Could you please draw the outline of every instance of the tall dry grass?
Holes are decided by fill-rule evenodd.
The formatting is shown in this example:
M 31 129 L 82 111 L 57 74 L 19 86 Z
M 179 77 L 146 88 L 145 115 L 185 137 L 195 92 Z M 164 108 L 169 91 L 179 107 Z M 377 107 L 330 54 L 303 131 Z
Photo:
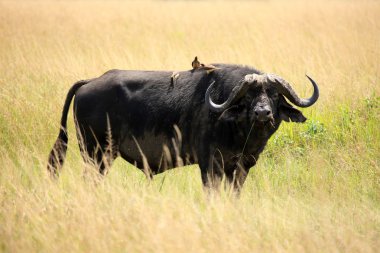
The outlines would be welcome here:
M 0 252 L 288 252 L 376 252 L 380 247 L 380 132 L 379 115 L 380 3 L 373 1 L 325 1 L 321 2 L 285 1 L 178 2 L 174 1 L 147 2 L 55 1 L 0 1 Z M 69 153 L 61 178 L 56 182 L 50 181 L 45 170 L 47 155 L 58 132 L 62 106 L 69 87 L 77 80 L 98 76 L 110 68 L 131 69 L 188 69 L 195 54 L 204 62 L 220 62 L 244 64 L 281 75 L 290 82 L 300 94 L 306 96 L 311 92 L 304 75 L 309 73 L 321 86 L 321 98 L 313 108 L 303 110 L 309 121 L 304 124 L 284 124 L 272 139 L 257 165 L 250 173 L 240 199 L 229 198 L 227 193 L 212 197 L 204 197 L 197 165 L 165 172 L 149 184 L 141 172 L 121 160 L 117 160 L 106 179 L 95 182 L 82 178 L 83 166 L 77 146 L 71 112 L 69 116 Z

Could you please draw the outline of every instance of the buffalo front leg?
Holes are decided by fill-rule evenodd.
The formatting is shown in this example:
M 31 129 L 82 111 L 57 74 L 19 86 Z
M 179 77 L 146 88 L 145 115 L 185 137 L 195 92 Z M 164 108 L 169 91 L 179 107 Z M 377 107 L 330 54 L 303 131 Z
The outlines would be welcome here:
M 226 169 L 226 173 L 225 171 L 227 181 L 233 188 L 239 194 L 243 186 L 249 172 L 250 168 L 254 166 L 256 162 L 256 158 L 254 156 L 250 156 L 248 157 L 243 157 L 238 159 L 231 168 L 232 169 Z
M 242 167 L 238 166 L 233 169 L 233 170 L 226 172 L 226 179 L 229 184 L 233 189 L 236 193 L 240 193 L 240 192 L 247 177 L 249 169 L 248 170 Z
M 224 169 L 223 158 L 219 157 L 213 155 L 209 157 L 208 158 L 208 159 L 204 161 L 200 161 L 199 166 L 200 166 L 202 181 L 205 190 L 220 190 L 220 188 L 224 173 Z

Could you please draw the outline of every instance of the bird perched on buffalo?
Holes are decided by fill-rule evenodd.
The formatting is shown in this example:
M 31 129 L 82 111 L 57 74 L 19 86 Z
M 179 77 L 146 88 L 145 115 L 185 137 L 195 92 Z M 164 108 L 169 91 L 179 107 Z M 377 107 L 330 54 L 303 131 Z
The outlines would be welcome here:
M 192 62 L 192 67 L 193 69 L 197 69 L 201 67 L 202 65 L 199 61 L 197 56 L 195 56 L 194 60 Z
M 218 69 L 218 68 L 210 64 L 204 64 L 199 61 L 197 56 L 195 56 L 194 61 L 193 59 L 192 64 L 193 70 L 200 69 L 206 70 L 207 74 L 211 73 L 212 72 L 217 69 Z

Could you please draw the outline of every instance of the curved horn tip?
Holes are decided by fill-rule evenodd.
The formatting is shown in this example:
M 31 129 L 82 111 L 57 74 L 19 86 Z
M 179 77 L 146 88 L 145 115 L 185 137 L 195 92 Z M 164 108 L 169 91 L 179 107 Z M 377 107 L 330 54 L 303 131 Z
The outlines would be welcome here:
M 310 106 L 316 102 L 318 100 L 319 96 L 319 88 L 317 84 L 311 77 L 306 74 L 305 75 L 309 80 L 312 83 L 314 90 L 312 97 L 308 99 L 310 104 L 307 106 Z
M 316 90 L 316 91 L 319 95 L 319 89 L 317 84 L 316 83 L 309 75 L 305 74 L 305 75 L 309 80 L 312 84 Z
M 208 88 L 207 88 L 205 96 L 205 101 L 208 106 L 214 111 L 216 112 L 220 112 L 224 110 L 225 104 L 225 103 L 219 105 L 214 103 L 211 98 L 210 95 L 213 84 L 214 86 L 215 81 L 216 80 L 212 81 Z
M 316 83 L 315 82 L 309 75 L 305 74 L 305 75 L 312 83 Z
M 312 84 L 318 87 L 316 83 L 309 75 L 305 74 L 308 79 L 309 79 Z

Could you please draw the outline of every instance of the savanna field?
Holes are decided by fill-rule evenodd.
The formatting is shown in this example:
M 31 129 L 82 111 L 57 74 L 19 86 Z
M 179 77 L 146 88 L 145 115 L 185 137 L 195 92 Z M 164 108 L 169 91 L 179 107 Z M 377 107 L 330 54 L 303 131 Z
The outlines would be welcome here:
M 379 252 L 380 246 L 380 1 L 151 1 L 147 2 L 56 1 L 0 1 L 0 252 Z M 314 106 L 301 110 L 308 119 L 304 124 L 284 123 L 272 138 L 257 164 L 250 172 L 239 199 L 231 196 L 228 188 L 217 197 L 203 193 L 198 165 L 171 170 L 156 176 L 152 182 L 147 181 L 144 174 L 120 158 L 116 160 L 108 175 L 101 181 L 94 173 L 84 177 L 84 164 L 79 152 L 71 109 L 68 118 L 69 148 L 67 158 L 59 180 L 51 180 L 46 170 L 47 157 L 58 133 L 62 108 L 69 88 L 76 81 L 98 76 L 110 69 L 173 70 L 188 70 L 195 55 L 207 63 L 233 63 L 253 66 L 263 71 L 278 74 L 286 79 L 302 97 L 309 97 L 312 90 L 304 74 L 310 75 L 320 86 L 321 97 Z

